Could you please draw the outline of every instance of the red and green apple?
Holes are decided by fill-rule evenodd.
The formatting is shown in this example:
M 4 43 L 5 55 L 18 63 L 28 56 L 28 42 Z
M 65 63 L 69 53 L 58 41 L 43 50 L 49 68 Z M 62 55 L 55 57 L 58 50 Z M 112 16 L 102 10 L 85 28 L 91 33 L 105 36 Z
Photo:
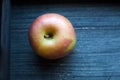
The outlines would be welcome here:
M 74 48 L 76 41 L 76 35 L 73 27 L 69 20 L 63 16 L 59 14 L 53 13 L 46 13 L 48 14 L 44 14 L 40 16 L 35 19 L 30 27 L 29 32 L 29 41 L 32 48 L 38 55 L 44 58 L 49 59 L 58 59 L 63 57 L 69 54 L 72 49 Z

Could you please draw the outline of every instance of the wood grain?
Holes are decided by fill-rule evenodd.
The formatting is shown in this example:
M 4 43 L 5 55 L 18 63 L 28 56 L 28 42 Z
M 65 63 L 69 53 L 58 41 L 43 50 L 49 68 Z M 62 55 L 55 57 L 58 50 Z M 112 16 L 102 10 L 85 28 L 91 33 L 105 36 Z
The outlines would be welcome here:
M 11 34 L 10 39 L 11 43 L 10 50 L 10 79 L 13 80 L 66 80 L 119 80 L 120 78 L 120 43 L 120 6 L 111 4 L 53 4 L 55 5 L 50 4 L 48 5 L 44 4 L 42 5 L 18 5 L 12 6 L 11 21 L 10 29 Z M 28 30 L 31 23 L 34 19 L 40 15 L 41 15 L 49 12 L 53 12 L 58 13 L 65 16 L 66 17 L 71 21 L 74 27 L 77 37 L 77 43 L 74 49 L 69 56 L 67 56 L 64 58 L 59 60 L 53 61 L 45 60 L 41 58 L 34 53 L 30 47 L 28 39 Z
M 0 70 L 1 70 L 0 76 L 0 80 L 8 80 L 9 78 L 9 69 L 8 71 L 9 67 L 9 57 L 10 49 L 9 51 L 10 43 L 10 38 L 9 40 L 10 36 L 10 23 L 9 25 L 10 21 L 10 0 L 3 0 L 2 3 L 2 14 L 1 18 L 2 16 L 1 23 L 1 33 L 0 31 L 1 37 L 1 43 L 0 41 L 1 45 L 1 54 L 2 52 L 1 57 L 1 65 L 0 66 L 1 66 Z

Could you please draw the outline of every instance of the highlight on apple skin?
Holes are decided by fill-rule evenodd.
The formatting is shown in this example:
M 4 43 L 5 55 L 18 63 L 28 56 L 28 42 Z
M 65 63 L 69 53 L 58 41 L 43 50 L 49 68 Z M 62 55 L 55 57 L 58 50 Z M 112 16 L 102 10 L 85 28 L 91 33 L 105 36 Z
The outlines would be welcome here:
M 76 35 L 73 27 L 69 20 L 63 16 L 59 14 L 55 13 L 46 13 L 48 14 L 44 14 L 36 18 L 31 25 L 29 29 L 29 34 L 28 32 L 29 40 L 31 47 L 34 51 L 36 53 L 40 56 L 46 59 L 58 59 L 63 57 L 69 54 L 72 49 L 74 48 L 76 41 Z

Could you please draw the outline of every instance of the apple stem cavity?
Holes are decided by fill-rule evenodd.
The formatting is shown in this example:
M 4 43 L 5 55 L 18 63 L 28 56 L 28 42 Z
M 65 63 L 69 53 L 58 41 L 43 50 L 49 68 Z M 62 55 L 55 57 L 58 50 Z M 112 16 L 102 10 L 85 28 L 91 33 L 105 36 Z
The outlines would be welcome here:
M 51 33 L 47 33 L 49 34 L 45 34 L 44 37 L 44 38 L 49 39 L 53 39 L 53 34 Z

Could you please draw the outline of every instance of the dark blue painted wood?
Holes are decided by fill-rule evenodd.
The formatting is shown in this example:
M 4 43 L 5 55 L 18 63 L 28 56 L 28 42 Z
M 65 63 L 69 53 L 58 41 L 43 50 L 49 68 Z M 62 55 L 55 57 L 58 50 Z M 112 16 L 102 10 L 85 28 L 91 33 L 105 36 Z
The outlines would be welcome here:
M 28 0 L 24 0 L 24 2 L 21 0 L 11 0 L 13 4 L 18 5 L 23 5 L 21 4 L 29 5 L 33 4 L 31 5 L 38 4 L 54 4 L 58 3 L 56 4 L 60 3 L 64 4 L 65 3 L 113 3 L 111 4 L 115 3 L 119 3 L 119 0 L 51 0 L 53 1 L 49 0 L 34 0 L 36 1 L 31 0 L 27 1 Z
M 10 36 L 9 37 L 10 31 L 9 32 L 10 28 L 8 27 L 10 27 L 9 23 L 10 17 L 10 1 L 8 0 L 3 0 L 2 3 L 2 14 L 1 29 L 1 33 L 0 31 L 1 35 L 1 54 L 2 52 L 1 57 L 1 62 L 2 60 L 1 65 L 0 71 L 1 69 L 1 76 L 0 74 L 1 78 L 0 76 L 1 79 L 0 80 L 8 80 L 9 76 L 8 77 L 9 73 L 9 69 L 8 71 L 9 65 L 8 67 L 9 61 L 9 42 L 10 44 L 9 40 Z
M 120 27 L 120 7 L 119 5 L 109 4 L 53 4 L 47 4 L 37 5 L 39 4 L 35 4 L 31 5 L 16 5 L 12 6 L 11 21 L 10 30 L 11 34 L 10 43 L 10 79 L 13 80 L 120 80 Z M 53 61 L 44 60 L 35 54 L 30 47 L 28 40 L 28 29 L 31 23 L 34 19 L 40 15 L 49 12 L 53 12 L 61 14 L 67 17 L 72 23 L 76 32 L 77 38 L 77 43 L 74 49 L 69 56 L 59 60 Z
M 0 0 L 0 25 L 1 23 L 1 18 L 2 6 L 2 1 Z M 1 32 L 0 34 L 0 65 L 1 63 Z M 1 30 L 1 24 L 0 26 L 0 32 Z M 1 75 L 1 70 L 0 71 L 0 75 Z M 1 69 L 1 65 L 0 68 Z M 0 77 L 1 77 L 2 76 L 0 76 Z

